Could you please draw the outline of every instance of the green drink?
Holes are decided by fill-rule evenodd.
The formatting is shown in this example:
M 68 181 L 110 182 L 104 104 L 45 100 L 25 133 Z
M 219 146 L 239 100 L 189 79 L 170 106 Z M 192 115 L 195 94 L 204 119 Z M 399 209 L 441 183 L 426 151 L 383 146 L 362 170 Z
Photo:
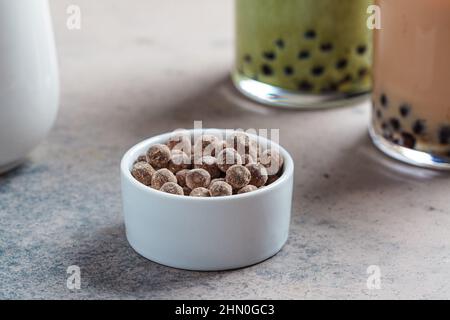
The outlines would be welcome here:
M 370 0 L 236 0 L 236 66 L 233 78 L 238 89 L 250 97 L 265 103 L 297 107 L 308 106 L 324 106 L 332 102 L 367 93 L 371 88 L 372 33 L 367 26 L 367 7 L 372 4 Z

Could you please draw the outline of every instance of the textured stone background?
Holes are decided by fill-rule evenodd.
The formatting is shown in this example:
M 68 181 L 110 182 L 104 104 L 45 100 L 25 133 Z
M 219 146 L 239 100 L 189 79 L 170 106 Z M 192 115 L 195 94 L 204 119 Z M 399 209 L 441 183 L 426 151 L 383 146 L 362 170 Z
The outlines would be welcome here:
M 105 298 L 354 298 L 450 298 L 450 192 L 449 175 L 409 167 L 387 159 L 376 151 L 369 142 L 366 128 L 369 117 L 369 104 L 344 109 L 307 113 L 280 111 L 264 108 L 237 95 L 230 85 L 228 75 L 232 62 L 233 32 L 232 1 L 82 0 L 51 0 L 61 69 L 62 97 L 60 114 L 53 132 L 22 167 L 0 178 L 0 298 L 62 298 L 66 299 Z M 204 120 L 204 127 L 281 128 L 281 142 L 292 154 L 296 163 L 296 179 L 291 233 L 287 245 L 277 256 L 256 266 L 229 272 L 200 273 L 169 269 L 141 258 L 129 246 L 124 236 L 119 184 L 119 162 L 122 155 L 130 146 L 147 137 L 181 127 L 191 127 L 193 120 Z M 65 26 L 67 4 L 79 4 L 82 10 L 82 31 L 68 31 Z M 73 264 L 80 265 L 82 273 L 82 288 L 74 292 L 66 288 L 66 268 Z M 370 291 L 366 288 L 366 267 L 379 264 L 382 274 L 382 290 Z

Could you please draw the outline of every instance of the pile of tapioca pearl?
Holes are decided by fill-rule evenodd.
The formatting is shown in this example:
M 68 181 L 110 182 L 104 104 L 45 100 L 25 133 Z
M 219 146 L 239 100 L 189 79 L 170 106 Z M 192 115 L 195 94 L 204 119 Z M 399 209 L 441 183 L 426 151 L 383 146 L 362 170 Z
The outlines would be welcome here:
M 245 132 L 234 132 L 224 140 L 212 135 L 205 134 L 198 137 L 194 143 L 191 142 L 191 134 L 182 132 L 173 134 L 165 144 L 157 144 L 150 146 L 145 155 L 139 156 L 132 168 L 131 173 L 135 179 L 145 185 L 157 190 L 172 194 L 196 197 L 209 197 L 230 196 L 234 194 L 241 194 L 257 190 L 272 183 L 278 179 L 283 167 L 283 158 L 274 148 L 263 150 L 256 140 L 249 137 Z

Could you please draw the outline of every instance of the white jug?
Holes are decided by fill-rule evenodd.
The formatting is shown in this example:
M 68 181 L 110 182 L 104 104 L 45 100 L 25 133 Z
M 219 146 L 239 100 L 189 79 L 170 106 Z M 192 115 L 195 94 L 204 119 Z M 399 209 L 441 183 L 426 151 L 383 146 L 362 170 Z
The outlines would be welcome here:
M 44 138 L 50 130 L 56 117 L 58 107 L 59 91 L 58 70 L 51 19 L 47 0 L 0 0 L 0 173 L 9 170 L 22 162 L 30 151 Z

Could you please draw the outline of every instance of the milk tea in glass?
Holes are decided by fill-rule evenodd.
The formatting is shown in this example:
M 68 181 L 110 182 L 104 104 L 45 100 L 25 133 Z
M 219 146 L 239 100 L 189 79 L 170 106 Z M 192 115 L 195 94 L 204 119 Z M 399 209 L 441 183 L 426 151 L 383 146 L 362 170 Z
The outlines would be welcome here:
M 450 169 L 450 0 L 377 0 L 376 4 L 381 8 L 381 29 L 376 31 L 374 37 L 374 67 L 373 114 L 371 129 L 371 135 L 374 142 L 382 151 L 395 158 L 419 166 L 442 169 Z

